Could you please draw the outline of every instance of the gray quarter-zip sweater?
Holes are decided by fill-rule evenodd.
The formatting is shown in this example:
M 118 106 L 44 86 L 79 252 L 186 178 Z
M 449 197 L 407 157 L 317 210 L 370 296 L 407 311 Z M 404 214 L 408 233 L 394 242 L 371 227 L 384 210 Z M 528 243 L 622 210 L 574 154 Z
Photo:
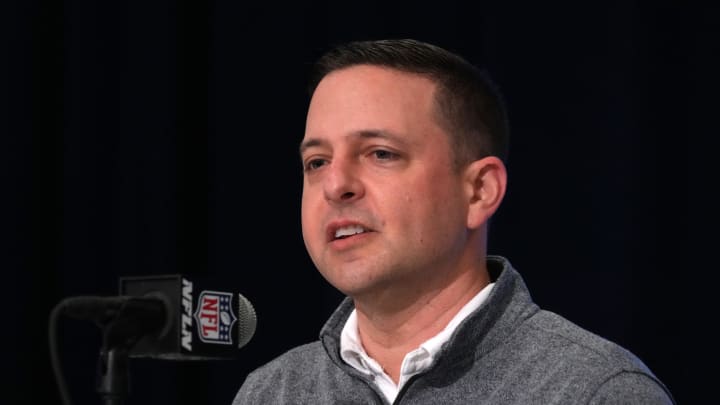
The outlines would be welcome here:
M 488 256 L 488 267 L 495 286 L 484 303 L 460 324 L 428 370 L 411 378 L 399 392 L 394 404 L 544 404 L 675 404 L 672 396 L 660 380 L 634 355 L 618 345 L 585 330 L 556 314 L 542 309 L 533 303 L 524 281 L 507 259 L 499 256 Z M 266 405 L 289 404 L 383 404 L 387 402 L 369 375 L 364 374 L 345 363 L 340 356 L 340 333 L 353 307 L 352 301 L 347 297 L 331 316 L 321 331 L 319 340 L 290 350 L 250 373 L 234 399 L 233 405 L 259 404 Z

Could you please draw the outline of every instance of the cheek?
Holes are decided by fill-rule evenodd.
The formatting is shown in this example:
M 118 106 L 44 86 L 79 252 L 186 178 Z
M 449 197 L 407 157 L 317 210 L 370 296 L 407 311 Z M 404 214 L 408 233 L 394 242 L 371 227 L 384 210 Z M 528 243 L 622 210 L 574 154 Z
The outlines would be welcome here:
M 437 222 L 442 223 L 447 220 L 448 212 L 454 205 L 450 200 L 448 190 L 428 182 L 420 182 L 412 185 L 404 192 L 398 196 L 393 205 L 394 218 L 403 218 L 401 226 L 407 231 L 416 234 L 424 240 L 428 237 L 427 233 L 433 231 L 437 226 Z
M 301 226 L 303 238 L 308 248 L 312 244 L 317 243 L 318 233 L 318 228 L 320 228 L 320 221 L 318 215 L 318 211 L 304 195 L 303 197 L 301 207 Z
M 320 226 L 316 225 L 319 221 L 310 219 L 309 221 L 306 214 L 302 214 L 302 235 L 305 248 L 310 257 L 313 262 L 319 268 L 321 267 L 319 261 L 322 254 L 322 240 L 320 236 Z
M 425 183 L 417 194 L 405 196 L 405 209 L 415 211 L 417 226 L 421 228 L 426 237 L 433 237 L 427 233 L 436 233 L 435 237 L 442 237 L 448 233 L 456 232 L 458 226 L 463 226 L 466 222 L 465 217 L 467 208 L 464 204 L 462 192 L 457 186 L 447 183 L 447 180 L 439 180 L 434 183 Z

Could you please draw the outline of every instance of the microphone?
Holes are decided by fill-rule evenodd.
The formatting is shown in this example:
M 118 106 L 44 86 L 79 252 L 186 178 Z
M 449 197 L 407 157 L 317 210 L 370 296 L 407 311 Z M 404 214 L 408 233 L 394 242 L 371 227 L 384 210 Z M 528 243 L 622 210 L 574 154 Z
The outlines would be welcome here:
M 66 298 L 60 305 L 60 312 L 70 317 L 93 321 L 99 324 L 107 325 L 104 339 L 106 346 L 125 344 L 128 357 L 184 361 L 233 359 L 238 349 L 244 347 L 254 335 L 257 323 L 256 313 L 250 301 L 241 294 L 228 291 L 220 286 L 212 286 L 207 280 L 179 274 L 168 275 L 119 277 L 119 296 L 82 296 Z

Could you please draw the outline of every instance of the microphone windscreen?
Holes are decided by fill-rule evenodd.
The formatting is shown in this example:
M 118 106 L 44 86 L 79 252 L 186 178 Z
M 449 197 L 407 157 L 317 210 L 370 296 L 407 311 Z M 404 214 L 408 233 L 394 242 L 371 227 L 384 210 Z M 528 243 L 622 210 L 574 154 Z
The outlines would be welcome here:
M 244 347 L 253 337 L 257 326 L 257 319 L 255 309 L 248 299 L 241 294 L 238 294 L 238 306 L 237 310 L 238 316 L 238 340 L 237 347 L 240 348 Z

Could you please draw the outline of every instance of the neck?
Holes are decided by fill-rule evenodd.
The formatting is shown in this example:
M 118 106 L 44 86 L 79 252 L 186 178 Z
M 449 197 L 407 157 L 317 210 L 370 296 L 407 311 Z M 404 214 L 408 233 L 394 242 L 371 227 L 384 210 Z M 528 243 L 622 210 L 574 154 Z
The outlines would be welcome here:
M 417 348 L 421 344 L 442 331 L 463 306 L 489 283 L 489 277 L 483 261 L 482 269 L 475 268 L 460 273 L 443 283 L 434 285 L 426 280 L 421 280 L 422 287 L 403 285 L 402 293 L 387 292 L 386 296 L 395 297 L 392 301 L 385 299 L 355 299 L 358 321 L 358 330 L 365 351 L 383 366 L 384 370 L 397 385 L 403 359 L 407 353 Z

